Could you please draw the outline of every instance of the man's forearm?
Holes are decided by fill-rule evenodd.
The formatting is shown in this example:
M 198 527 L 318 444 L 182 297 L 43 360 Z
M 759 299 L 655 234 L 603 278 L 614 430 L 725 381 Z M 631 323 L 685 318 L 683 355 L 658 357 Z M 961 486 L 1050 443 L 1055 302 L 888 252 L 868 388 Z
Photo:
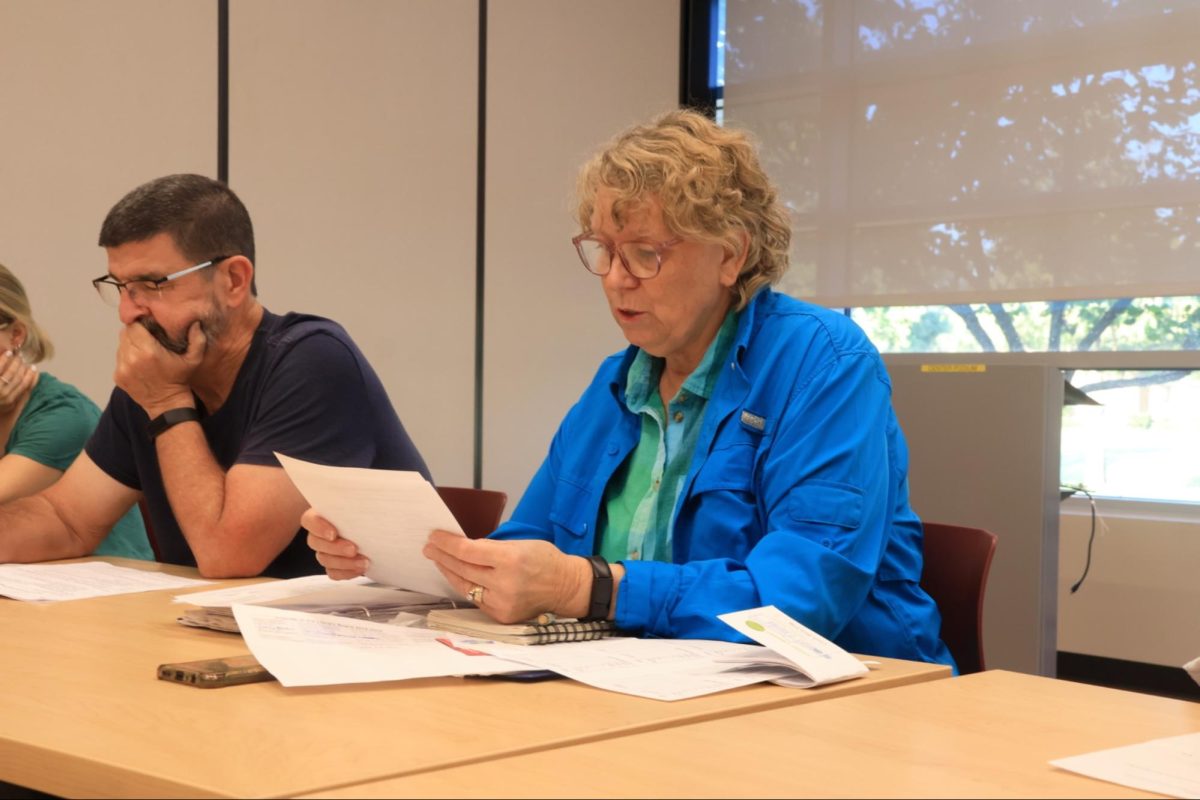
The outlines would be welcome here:
M 89 554 L 97 542 L 90 543 L 90 538 L 77 533 L 64 521 L 51 501 L 40 493 L 33 496 L 15 500 L 0 506 L 0 563 L 28 563 L 84 556 Z
M 230 560 L 235 558 L 238 550 L 233 535 L 221 525 L 225 501 L 226 473 L 216 461 L 198 423 L 190 422 L 176 425 L 159 435 L 156 442 L 160 470 L 173 515 L 203 573 L 218 576 L 226 574 L 231 568 Z

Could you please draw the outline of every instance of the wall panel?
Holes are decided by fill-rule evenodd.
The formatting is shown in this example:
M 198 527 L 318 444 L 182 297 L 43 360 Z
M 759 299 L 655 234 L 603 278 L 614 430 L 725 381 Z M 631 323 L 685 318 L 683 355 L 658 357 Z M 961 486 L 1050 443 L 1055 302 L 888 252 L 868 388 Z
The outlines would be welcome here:
M 675 107 L 678 101 L 680 4 L 674 0 L 505 0 L 491 3 L 488 25 L 488 111 L 486 217 L 486 295 L 483 424 L 483 484 L 510 493 L 510 512 L 544 456 L 559 421 L 586 386 L 602 358 L 624 346 L 624 340 L 608 312 L 599 283 L 584 270 L 568 241 L 578 230 L 571 201 L 575 175 L 582 162 L 599 145 L 630 124 Z
M 37 321 L 46 329 L 59 354 L 44 367 L 104 405 L 110 395 L 118 326 L 116 311 L 102 304 L 88 282 L 106 271 L 106 258 L 95 242 L 105 213 L 125 192 L 148 179 L 178 171 L 216 175 L 216 112 L 217 11 L 216 2 L 162 2 L 158 0 L 107 0 L 103 4 L 63 0 L 4 0 L 0 5 L 0 107 L 5 111 L 0 133 L 0 258 L 26 285 Z
M 469 484 L 472 476 L 473 427 L 477 54 L 478 4 L 473 0 L 241 0 L 230 5 L 230 183 L 248 205 L 257 228 L 260 298 L 274 311 L 298 310 L 329 316 L 345 325 L 380 375 L 404 423 L 441 484 Z

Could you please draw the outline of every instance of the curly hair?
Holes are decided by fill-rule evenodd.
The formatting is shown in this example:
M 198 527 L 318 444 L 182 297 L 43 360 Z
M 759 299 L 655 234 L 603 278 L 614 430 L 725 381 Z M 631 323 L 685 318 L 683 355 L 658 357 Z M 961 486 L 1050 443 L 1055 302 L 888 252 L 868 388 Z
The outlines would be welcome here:
M 597 192 L 603 187 L 616 194 L 611 213 L 619 227 L 625 224 L 624 217 L 648 195 L 658 198 L 666 225 L 675 235 L 723 245 L 730 252 L 741 254 L 744 231 L 748 242 L 745 264 L 733 290 L 738 311 L 764 286 L 778 282 L 788 267 L 788 252 L 791 234 L 788 216 L 778 199 L 778 192 L 761 167 L 753 144 L 747 132 L 721 127 L 697 111 L 682 109 L 664 113 L 647 124 L 629 128 L 603 147 L 581 168 L 577 183 L 577 218 L 583 230 L 590 230 Z

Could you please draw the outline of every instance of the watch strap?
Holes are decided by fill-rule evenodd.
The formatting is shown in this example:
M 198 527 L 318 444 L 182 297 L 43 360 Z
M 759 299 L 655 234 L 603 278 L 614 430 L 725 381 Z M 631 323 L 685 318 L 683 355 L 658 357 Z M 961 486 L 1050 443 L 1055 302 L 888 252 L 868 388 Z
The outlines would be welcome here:
M 614 583 L 611 568 L 606 559 L 598 555 L 593 555 L 587 557 L 592 570 L 593 578 L 590 596 L 588 613 L 581 621 L 588 621 L 607 620 L 613 595 Z
M 153 440 L 170 428 L 178 424 L 189 421 L 200 421 L 202 416 L 199 410 L 193 407 L 181 407 L 166 411 L 150 421 L 147 426 L 149 437 Z

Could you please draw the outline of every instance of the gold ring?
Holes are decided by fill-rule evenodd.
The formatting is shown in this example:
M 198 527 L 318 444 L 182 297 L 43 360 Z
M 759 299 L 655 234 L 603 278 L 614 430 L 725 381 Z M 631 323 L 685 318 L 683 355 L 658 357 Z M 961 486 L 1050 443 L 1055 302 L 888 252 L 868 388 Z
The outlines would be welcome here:
M 482 600 L 485 589 L 483 586 L 477 584 L 470 589 L 467 595 L 470 600 L 475 606 L 482 606 Z

